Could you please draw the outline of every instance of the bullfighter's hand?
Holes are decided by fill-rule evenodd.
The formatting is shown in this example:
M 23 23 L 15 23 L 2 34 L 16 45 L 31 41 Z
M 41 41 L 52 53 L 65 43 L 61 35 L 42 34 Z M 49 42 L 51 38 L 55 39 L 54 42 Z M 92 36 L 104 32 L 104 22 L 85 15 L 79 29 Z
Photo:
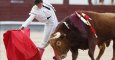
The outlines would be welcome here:
M 18 29 L 21 30 L 25 28 L 22 26 Z

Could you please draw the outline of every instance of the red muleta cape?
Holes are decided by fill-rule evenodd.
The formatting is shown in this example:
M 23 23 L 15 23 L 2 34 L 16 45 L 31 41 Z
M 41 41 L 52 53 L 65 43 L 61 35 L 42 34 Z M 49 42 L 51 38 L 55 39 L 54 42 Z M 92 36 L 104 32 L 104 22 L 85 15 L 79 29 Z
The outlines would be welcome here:
M 25 28 L 22 30 L 9 30 L 6 32 L 5 32 L 3 36 L 4 36 L 4 40 L 3 38 L 4 42 L 4 43 L 6 50 L 8 60 L 41 60 L 41 58 L 39 52 L 37 48 L 30 38 L 29 37 L 30 33 L 30 29 L 29 28 Z

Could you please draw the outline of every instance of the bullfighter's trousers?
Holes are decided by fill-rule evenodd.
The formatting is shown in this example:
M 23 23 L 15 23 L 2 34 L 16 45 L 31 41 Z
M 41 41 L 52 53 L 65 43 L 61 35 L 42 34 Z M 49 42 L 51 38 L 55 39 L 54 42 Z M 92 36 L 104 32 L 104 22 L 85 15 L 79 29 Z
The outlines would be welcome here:
M 43 37 L 39 45 L 38 44 L 38 48 L 45 48 L 45 46 L 46 46 L 51 35 L 54 31 L 56 27 L 56 25 L 53 25 L 45 24 L 44 29 Z

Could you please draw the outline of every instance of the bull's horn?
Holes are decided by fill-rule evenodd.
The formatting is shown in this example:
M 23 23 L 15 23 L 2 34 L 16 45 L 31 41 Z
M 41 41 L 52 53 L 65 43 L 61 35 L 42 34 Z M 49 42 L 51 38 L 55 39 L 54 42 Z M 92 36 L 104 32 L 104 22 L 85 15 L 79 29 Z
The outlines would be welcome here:
M 55 36 L 50 39 L 55 39 L 60 37 L 62 35 L 60 34 L 62 33 L 58 32 L 53 35 Z

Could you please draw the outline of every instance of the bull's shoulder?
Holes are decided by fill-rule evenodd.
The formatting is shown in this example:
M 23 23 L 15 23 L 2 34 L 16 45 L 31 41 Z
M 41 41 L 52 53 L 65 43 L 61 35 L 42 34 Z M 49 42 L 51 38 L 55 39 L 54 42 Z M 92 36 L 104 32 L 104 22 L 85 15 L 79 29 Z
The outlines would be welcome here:
M 112 25 L 115 24 L 115 13 L 102 13 L 90 11 L 84 11 L 84 13 L 90 16 L 90 19 L 91 17 L 93 21 L 94 19 L 96 23 L 99 23 L 103 25 L 104 24 L 108 25 Z
M 92 19 L 105 20 L 110 20 L 108 21 L 112 20 L 115 20 L 115 13 L 103 13 L 90 11 L 84 11 L 84 13 L 85 13 L 91 17 Z

